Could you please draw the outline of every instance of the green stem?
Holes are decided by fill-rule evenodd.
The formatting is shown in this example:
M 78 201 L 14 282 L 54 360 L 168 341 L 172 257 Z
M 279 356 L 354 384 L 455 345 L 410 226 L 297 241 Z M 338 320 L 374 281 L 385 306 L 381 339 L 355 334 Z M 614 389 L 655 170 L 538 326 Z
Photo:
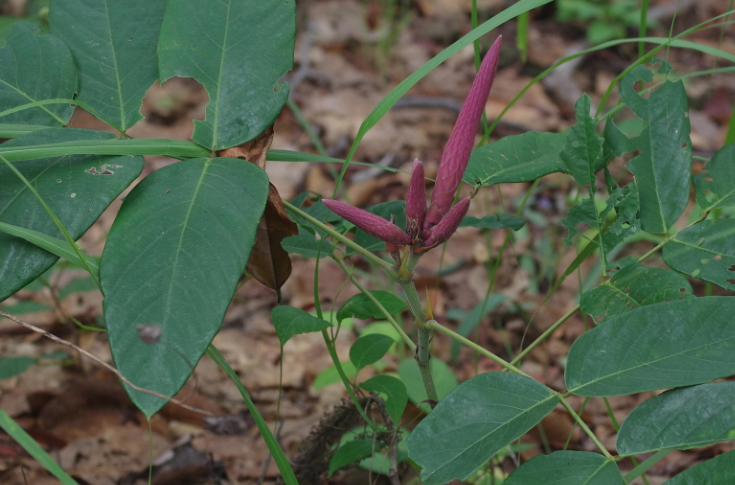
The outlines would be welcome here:
M 510 363 L 510 364 L 514 366 L 518 363 L 536 347 L 539 345 L 561 325 L 580 309 L 580 305 L 578 304 L 564 315 L 545 331 L 533 342 L 516 356 Z
M 660 450 L 654 454 L 637 466 L 627 474 L 626 474 L 624 478 L 626 483 L 629 483 L 636 478 L 644 473 L 674 450 L 672 449 L 667 449 L 665 450 Z
M 392 264 L 380 258 L 335 230 L 288 202 L 284 200 L 283 203 L 286 208 L 300 217 L 306 220 L 336 239 L 353 249 L 367 259 L 384 269 L 389 270 L 393 268 Z
M 647 17 L 649 5 L 649 0 L 641 0 L 641 11 L 639 27 L 639 37 L 642 38 L 646 36 L 647 24 Z M 638 47 L 638 57 L 640 58 L 644 56 L 645 52 L 645 43 L 641 41 Z
M 572 416 L 578 424 L 585 432 L 600 450 L 605 457 L 610 460 L 614 461 L 613 457 L 599 440 L 584 422 L 581 418 L 566 401 L 562 396 L 559 396 L 559 401 Z

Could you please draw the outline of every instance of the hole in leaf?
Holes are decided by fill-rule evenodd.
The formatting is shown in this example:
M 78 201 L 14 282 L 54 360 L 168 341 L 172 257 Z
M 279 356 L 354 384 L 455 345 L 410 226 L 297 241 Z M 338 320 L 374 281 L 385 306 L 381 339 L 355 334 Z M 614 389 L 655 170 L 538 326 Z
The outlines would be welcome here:
M 728 271 L 735 271 L 735 264 L 731 265 L 730 265 L 728 269 Z
M 686 292 L 686 289 L 684 288 L 680 288 L 680 292 L 682 293 Z
M 705 177 L 704 181 L 705 180 L 706 181 L 711 182 L 714 180 L 710 177 Z
M 728 279 L 727 282 L 731 284 L 735 285 L 735 279 Z
M 682 144 L 681 147 L 682 148 L 686 148 L 688 144 L 686 142 Z
M 685 118 L 688 118 L 689 117 L 689 113 L 687 112 L 684 113 Z
M 716 261 L 721 261 L 722 259 L 722 255 L 719 255 L 719 254 L 713 257 L 715 258 L 712 258 Z

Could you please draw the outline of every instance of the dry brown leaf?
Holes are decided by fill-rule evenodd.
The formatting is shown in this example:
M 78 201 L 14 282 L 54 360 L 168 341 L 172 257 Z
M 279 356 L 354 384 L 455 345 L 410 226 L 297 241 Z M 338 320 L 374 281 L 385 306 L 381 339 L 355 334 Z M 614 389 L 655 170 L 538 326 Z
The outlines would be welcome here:
M 252 249 L 247 265 L 247 271 L 263 284 L 275 290 L 278 294 L 280 299 L 280 289 L 289 277 L 291 273 L 291 263 L 289 255 L 281 246 L 281 242 L 285 237 L 298 235 L 298 227 L 288 217 L 277 189 L 270 183 L 268 198 L 264 212 L 258 225 L 255 244 Z M 239 146 L 226 149 L 218 152 L 218 156 L 223 157 L 242 158 L 255 164 L 263 170 L 266 165 L 266 156 L 272 142 L 274 134 L 272 126 L 253 140 Z

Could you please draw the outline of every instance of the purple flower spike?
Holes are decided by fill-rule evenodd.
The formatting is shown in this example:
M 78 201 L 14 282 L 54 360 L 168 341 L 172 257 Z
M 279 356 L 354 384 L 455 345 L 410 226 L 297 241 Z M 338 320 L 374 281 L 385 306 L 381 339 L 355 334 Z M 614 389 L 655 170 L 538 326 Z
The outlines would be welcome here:
M 502 36 L 499 36 L 486 55 L 476 76 L 469 94 L 464 103 L 444 151 L 441 159 L 434 189 L 425 223 L 426 229 L 438 224 L 449 211 L 456 191 L 464 174 L 474 142 L 476 132 L 497 68 L 502 40 Z
M 412 175 L 406 196 L 406 204 L 405 208 L 406 218 L 406 232 L 412 239 L 416 240 L 423 225 L 426 212 L 426 199 L 424 177 L 424 168 L 423 163 L 416 158 L 413 163 Z
M 412 245 L 413 241 L 410 237 L 397 226 L 391 222 L 379 216 L 342 202 L 330 199 L 323 199 L 322 202 L 332 211 L 366 232 L 388 243 L 398 246 Z
M 426 238 L 423 245 L 427 248 L 431 248 L 443 243 L 448 240 L 451 235 L 457 230 L 462 220 L 468 211 L 471 198 L 465 198 L 459 202 L 451 209 L 447 215 L 443 217 L 439 224 L 429 230 L 428 238 Z

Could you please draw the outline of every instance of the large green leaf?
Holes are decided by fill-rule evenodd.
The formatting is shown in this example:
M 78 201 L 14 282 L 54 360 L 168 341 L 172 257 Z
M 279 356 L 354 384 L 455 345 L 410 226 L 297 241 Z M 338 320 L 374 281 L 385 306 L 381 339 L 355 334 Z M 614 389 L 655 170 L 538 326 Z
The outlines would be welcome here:
M 691 155 L 690 126 L 686 93 L 682 81 L 667 81 L 645 98 L 641 97 L 633 88 L 639 80 L 652 81 L 652 73 L 643 66 L 637 66 L 620 83 L 620 93 L 623 100 L 631 110 L 645 122 L 646 126 L 640 136 L 630 141 L 641 153 L 628 163 L 628 167 L 635 175 L 641 199 L 641 223 L 644 230 L 655 233 L 666 233 L 681 215 L 689 201 L 689 188 L 691 177 Z M 668 72 L 666 65 L 659 72 L 664 74 Z
M 691 468 L 669 480 L 663 485 L 730 485 L 735 477 L 735 451 L 730 451 Z
M 144 162 L 142 157 L 124 157 L 84 155 L 74 155 L 19 162 L 13 164 L 37 190 L 74 239 L 79 238 L 97 219 L 113 200 L 135 180 L 142 170 Z M 18 237 L 0 232 L 0 302 L 35 279 L 55 263 L 58 257 Z M 2 185 L 0 192 L 0 222 L 40 232 L 63 241 L 63 236 L 50 217 L 35 197 L 4 163 L 0 162 L 0 178 Z M 78 140 L 104 140 L 114 138 L 113 134 L 88 130 L 60 128 L 39 131 L 5 142 L 2 147 L 24 146 Z M 106 168 L 113 174 L 95 175 L 90 172 L 93 167 L 98 174 Z
M 49 14 L 49 22 L 52 33 L 64 41 L 71 51 L 79 70 L 79 100 L 94 108 L 102 118 L 124 131 L 143 118 L 139 111 L 145 93 L 158 78 L 158 61 L 156 53 L 159 32 L 167 2 L 160 0 L 53 0 Z
M 181 388 L 218 330 L 254 243 L 257 225 L 264 208 L 269 186 L 266 173 L 254 165 L 238 159 L 216 158 L 187 160 L 163 168 L 148 176 L 128 195 L 110 231 L 102 258 L 100 276 L 105 295 L 104 312 L 112 354 L 119 370 L 136 385 L 171 396 Z M 166 402 L 153 396 L 127 389 L 133 401 L 149 417 Z M 156 342 L 145 341 L 138 336 L 137 325 L 156 325 L 161 338 Z
M 644 306 L 607 320 L 605 324 L 588 331 L 576 340 L 569 351 L 565 376 L 567 388 L 575 394 L 586 396 L 615 396 L 702 383 L 718 378 L 735 374 L 735 321 L 731 318 L 735 310 L 735 297 L 704 297 L 687 299 Z
M 192 77 L 204 85 L 209 95 L 205 121 L 195 121 L 193 140 L 209 148 L 218 150 L 239 145 L 256 137 L 272 124 L 286 101 L 289 90 L 287 85 L 278 86 L 278 81 L 293 65 L 295 30 L 295 0 L 224 0 L 216 2 L 203 2 L 199 0 L 177 0 L 168 3 L 159 41 L 158 50 L 161 81 L 175 76 Z
M 729 290 L 735 290 L 735 274 L 732 270 L 735 264 L 735 219 L 718 219 L 717 221 L 705 220 L 678 233 L 663 249 L 663 257 L 665 262 L 674 269 L 680 272 L 699 279 L 711 282 Z
M 643 402 L 626 417 L 617 437 L 617 450 L 622 455 L 635 455 L 668 448 L 683 449 L 699 447 L 735 439 L 735 382 L 720 382 L 672 390 Z
M 705 166 L 705 172 L 699 173 L 693 176 L 695 188 L 696 201 L 702 209 L 708 211 L 717 208 L 729 207 L 735 204 L 735 144 L 730 144 L 719 150 Z
M 51 35 L 37 35 L 39 27 L 29 23 L 18 23 L 13 26 L 6 46 L 0 49 L 0 111 L 27 104 L 31 102 L 54 98 L 72 98 L 77 88 L 77 72 L 70 52 L 63 42 Z M 3 123 L 13 123 L 56 126 L 65 125 L 72 115 L 74 108 L 67 104 L 53 104 L 20 111 L 0 118 Z
M 554 484 L 565 485 L 622 485 L 623 480 L 619 470 L 615 463 L 596 453 L 580 451 L 557 451 L 547 455 L 538 455 L 522 465 L 512 473 L 502 484 L 507 485 L 536 485 L 543 484 L 550 485 Z
M 511 183 L 532 181 L 542 176 L 555 172 L 566 172 L 567 170 L 560 159 L 560 154 L 564 148 L 566 136 L 561 134 L 535 132 L 531 131 L 520 135 L 509 136 L 487 145 L 477 148 L 472 151 L 468 165 L 463 178 L 466 183 L 478 186 L 488 186 L 500 183 Z
M 603 152 L 603 139 L 596 132 L 596 123 L 590 115 L 591 98 L 585 93 L 576 103 L 576 116 L 577 122 L 571 129 L 566 138 L 564 148 L 560 153 L 561 160 L 565 167 L 567 172 L 571 174 L 580 186 L 586 188 L 593 194 L 596 190 L 595 186 L 597 169 L 601 164 Z
M 555 408 L 558 400 L 549 388 L 530 378 L 508 373 L 491 372 L 479 375 L 462 383 L 436 406 L 432 413 L 421 421 L 408 438 L 407 443 L 410 458 L 423 468 L 421 476 L 424 485 L 444 484 L 456 478 L 463 480 L 485 463 L 497 452 L 524 434 Z
M 678 273 L 663 268 L 645 267 L 636 262 L 632 262 L 621 269 L 609 280 L 597 287 L 584 293 L 580 301 L 582 311 L 589 314 L 594 318 L 604 320 L 642 306 L 647 305 L 686 298 L 693 296 L 693 290 L 688 281 Z

